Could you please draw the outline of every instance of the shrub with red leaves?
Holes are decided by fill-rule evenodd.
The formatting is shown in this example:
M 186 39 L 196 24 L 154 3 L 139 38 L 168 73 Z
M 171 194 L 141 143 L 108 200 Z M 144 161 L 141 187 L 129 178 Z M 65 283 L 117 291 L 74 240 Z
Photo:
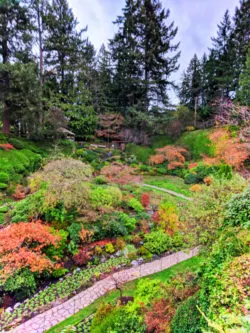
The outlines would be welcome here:
M 78 253 L 77 254 L 73 256 L 73 261 L 74 259 L 75 264 L 81 266 L 86 265 L 91 258 L 90 253 L 85 249 L 80 249 Z
M 3 143 L 5 144 L 0 144 L 0 148 L 1 148 L 6 151 L 10 151 L 10 150 L 14 149 L 14 146 L 8 143 Z
M 121 163 L 114 162 L 110 165 L 104 167 L 101 171 L 101 175 L 102 175 L 108 178 L 111 182 L 119 184 L 140 183 L 142 182 L 142 177 L 135 174 L 136 170 L 132 167 L 121 164 Z
M 25 195 L 26 197 L 25 191 L 22 185 L 17 185 L 17 186 L 14 193 L 13 193 L 12 197 L 17 200 L 21 200 L 25 198 Z
M 150 197 L 148 193 L 142 193 L 141 198 L 141 202 L 144 208 L 148 207 L 150 203 Z
M 153 304 L 151 309 L 146 313 L 145 322 L 147 326 L 147 332 L 150 333 L 160 333 L 167 332 L 167 326 L 168 328 L 174 315 L 176 310 L 171 302 L 164 298 L 165 299 L 160 299 L 155 301 Z

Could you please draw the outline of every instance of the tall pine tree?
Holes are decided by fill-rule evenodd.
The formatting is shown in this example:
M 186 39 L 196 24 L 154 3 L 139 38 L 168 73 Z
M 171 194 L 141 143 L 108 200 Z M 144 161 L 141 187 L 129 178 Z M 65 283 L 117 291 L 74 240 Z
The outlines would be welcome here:
M 12 110 L 10 104 L 9 97 L 11 83 L 10 72 L 11 72 L 9 64 L 12 61 L 18 61 L 26 63 L 31 60 L 31 55 L 32 37 L 31 33 L 33 28 L 30 22 L 30 14 L 28 9 L 24 2 L 3 0 L 0 5 L 0 59 L 3 65 L 7 67 L 1 66 L 1 98 L 3 106 L 2 114 L 3 132 L 8 133 L 10 132 L 10 128 L 12 117 Z
M 168 100 L 167 95 L 167 89 L 172 83 L 169 76 L 178 69 L 177 63 L 180 53 L 176 52 L 179 45 L 172 42 L 177 32 L 173 22 L 168 25 L 166 21 L 169 17 L 169 11 L 165 11 L 162 7 L 161 2 L 157 0 L 127 0 L 126 5 L 123 11 L 123 16 L 119 16 L 115 23 L 119 25 L 119 31 L 111 42 L 112 54 L 116 70 L 114 78 L 114 85 L 118 99 L 118 104 L 124 113 L 128 107 L 135 107 L 141 111 L 148 112 L 153 104 L 161 106 L 166 105 Z

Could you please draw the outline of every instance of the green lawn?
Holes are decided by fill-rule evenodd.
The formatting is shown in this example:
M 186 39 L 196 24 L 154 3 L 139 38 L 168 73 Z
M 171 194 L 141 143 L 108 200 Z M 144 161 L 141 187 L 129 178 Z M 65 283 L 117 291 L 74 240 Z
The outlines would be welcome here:
M 108 303 L 116 299 L 119 295 L 119 291 L 114 290 L 101 297 L 95 301 L 90 305 L 81 310 L 77 313 L 58 324 L 47 331 L 47 333 L 58 333 L 62 331 L 66 326 L 71 325 L 75 325 L 77 324 L 90 315 L 95 312 L 99 305 L 103 303 Z M 192 271 L 196 271 L 200 265 L 202 261 L 202 257 L 194 257 L 169 268 L 158 273 L 153 274 L 147 277 L 153 279 L 158 279 L 162 281 L 166 281 L 177 274 L 184 272 L 188 270 Z M 124 285 L 123 290 L 123 296 L 133 296 L 136 290 L 139 279 L 128 283 Z
M 187 184 L 185 184 L 183 179 L 178 177 L 170 176 L 145 176 L 144 179 L 144 183 L 156 186 L 182 194 L 186 196 L 191 196 L 191 193 Z

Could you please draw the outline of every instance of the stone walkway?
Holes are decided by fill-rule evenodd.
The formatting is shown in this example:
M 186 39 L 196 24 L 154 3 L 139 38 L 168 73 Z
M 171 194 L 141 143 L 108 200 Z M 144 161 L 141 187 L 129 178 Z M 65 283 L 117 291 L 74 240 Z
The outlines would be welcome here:
M 171 190 L 168 190 L 164 188 L 159 187 L 152 185 L 146 184 L 142 184 L 143 187 L 148 187 L 161 191 L 168 193 L 174 196 L 176 196 L 189 201 L 192 201 L 193 199 L 189 197 L 186 197 L 185 195 L 175 192 Z
M 154 273 L 159 272 L 188 259 L 198 254 L 198 248 L 194 248 L 187 253 L 181 251 L 164 257 L 160 259 L 118 272 L 111 275 L 104 279 L 97 282 L 91 287 L 81 292 L 75 296 L 61 304 L 54 307 L 36 316 L 8 332 L 17 333 L 41 333 L 47 330 L 95 301 L 95 300 L 104 295 L 109 291 L 115 288 L 116 284 L 132 281 L 140 277 L 144 277 Z

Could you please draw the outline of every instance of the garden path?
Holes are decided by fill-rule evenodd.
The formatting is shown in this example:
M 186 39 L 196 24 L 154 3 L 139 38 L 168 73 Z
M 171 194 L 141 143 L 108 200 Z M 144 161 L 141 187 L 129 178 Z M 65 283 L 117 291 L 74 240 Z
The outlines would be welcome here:
M 114 273 L 106 278 L 97 282 L 91 287 L 83 291 L 61 304 L 57 305 L 43 313 L 37 315 L 24 323 L 9 331 L 13 333 L 40 333 L 44 332 L 55 325 L 69 317 L 83 308 L 94 302 L 95 300 L 104 295 L 109 291 L 116 288 L 117 283 L 123 283 L 127 282 L 159 272 L 188 259 L 198 254 L 198 247 L 186 252 L 180 251 L 153 261 L 134 267 Z
M 162 191 L 170 194 L 181 198 L 189 201 L 192 201 L 193 199 L 182 194 L 175 192 L 171 190 L 168 190 L 164 188 L 159 187 L 152 185 L 146 184 L 141 185 L 144 186 L 148 187 L 161 191 Z

